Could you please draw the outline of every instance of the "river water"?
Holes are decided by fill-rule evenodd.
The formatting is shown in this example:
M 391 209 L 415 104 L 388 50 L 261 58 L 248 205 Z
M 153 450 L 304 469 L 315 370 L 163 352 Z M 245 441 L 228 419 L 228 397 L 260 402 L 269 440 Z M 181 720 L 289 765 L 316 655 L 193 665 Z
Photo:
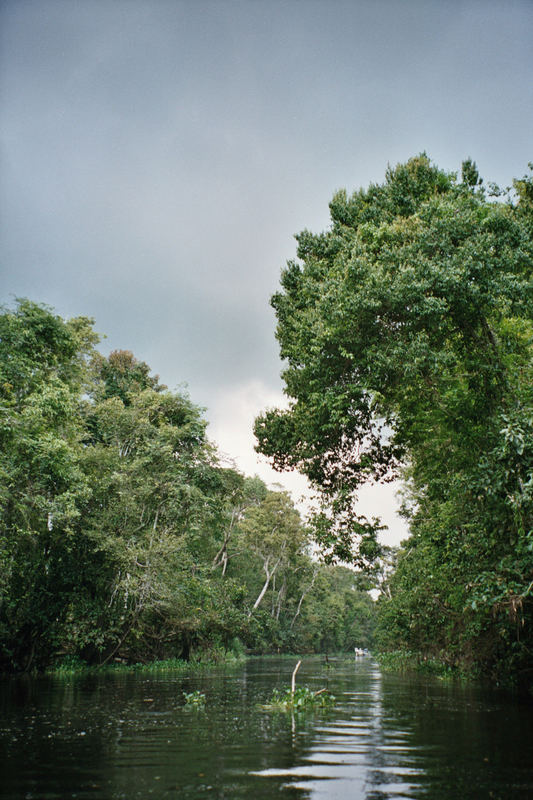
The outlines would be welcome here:
M 419 677 L 384 674 L 370 658 L 333 661 L 329 670 L 319 657 L 304 658 L 297 682 L 318 689 L 326 686 L 336 695 L 336 707 L 320 712 L 295 714 L 262 710 L 274 689 L 288 686 L 296 659 L 254 658 L 238 666 L 213 669 L 210 673 L 192 677 L 170 673 L 131 673 L 4 680 L 0 685 L 0 798 L 32 800 L 168 798 L 283 798 L 342 800 L 384 800 L 388 798 L 427 798 L 431 800 L 459 800 L 483 798 L 494 800 L 533 799 L 533 710 L 531 705 L 497 692 Z M 196 690 L 206 693 L 205 708 L 187 708 L 182 693 Z

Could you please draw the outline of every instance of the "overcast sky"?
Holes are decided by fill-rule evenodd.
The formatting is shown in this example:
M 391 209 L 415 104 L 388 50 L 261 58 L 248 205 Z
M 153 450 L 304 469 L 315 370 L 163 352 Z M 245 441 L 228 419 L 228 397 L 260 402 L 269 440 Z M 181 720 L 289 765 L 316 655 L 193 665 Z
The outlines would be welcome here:
M 94 316 L 96 331 L 107 335 L 101 350 L 128 349 L 147 363 L 172 390 L 185 383 L 194 402 L 206 407 L 210 435 L 243 471 L 276 480 L 253 452 L 252 421 L 263 408 L 283 402 L 274 314 L 268 305 L 283 266 L 296 253 L 293 235 L 304 228 L 318 231 L 328 227 L 328 203 L 334 191 L 382 181 L 386 168 L 424 150 L 441 167 L 459 171 L 462 159 L 472 156 L 484 178 L 505 185 L 524 174 L 533 154 L 533 2 L 472 0 L 119 0 L 5 0 L 0 5 L 1 247 L 0 299 L 7 304 L 17 295 L 49 304 L 62 316 Z M 393 514 L 393 490 L 388 487 L 363 493 L 361 511 L 383 515 L 396 542 L 405 530 Z M 302 482 L 277 479 L 296 490 Z

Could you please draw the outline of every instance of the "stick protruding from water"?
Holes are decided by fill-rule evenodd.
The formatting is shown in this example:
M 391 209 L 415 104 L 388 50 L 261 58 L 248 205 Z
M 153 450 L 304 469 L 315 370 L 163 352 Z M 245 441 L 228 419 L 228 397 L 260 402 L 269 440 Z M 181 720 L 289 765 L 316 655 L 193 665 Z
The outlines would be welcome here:
M 296 674 L 301 664 L 301 660 L 299 660 L 292 674 L 291 689 L 291 700 L 293 699 L 295 690 L 295 682 Z

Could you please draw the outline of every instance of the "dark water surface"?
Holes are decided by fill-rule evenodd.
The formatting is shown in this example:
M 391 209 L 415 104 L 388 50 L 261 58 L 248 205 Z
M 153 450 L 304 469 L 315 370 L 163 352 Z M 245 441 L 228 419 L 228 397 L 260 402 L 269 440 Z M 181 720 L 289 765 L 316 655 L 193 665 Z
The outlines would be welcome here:
M 0 798 L 34 800 L 166 798 L 315 798 L 362 800 L 423 797 L 432 800 L 462 800 L 466 798 L 533 799 L 533 710 L 529 705 L 499 693 L 441 682 L 435 679 L 382 674 L 372 659 L 338 661 L 327 671 L 321 658 L 304 658 L 297 682 L 317 689 L 327 686 L 338 698 L 333 710 L 295 715 L 260 710 L 275 688 L 288 686 L 295 660 L 274 658 L 252 659 L 236 667 L 215 669 L 209 674 L 187 678 L 170 672 L 152 674 L 132 673 L 77 677 L 5 680 L 0 685 Z M 206 694 L 205 709 L 187 709 L 182 693 L 198 689 Z

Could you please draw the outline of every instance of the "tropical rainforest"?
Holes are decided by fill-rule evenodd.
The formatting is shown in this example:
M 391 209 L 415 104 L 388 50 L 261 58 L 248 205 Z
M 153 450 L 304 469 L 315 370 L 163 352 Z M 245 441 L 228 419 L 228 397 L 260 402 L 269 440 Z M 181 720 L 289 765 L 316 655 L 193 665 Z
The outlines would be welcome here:
M 324 233 L 299 233 L 296 256 L 281 273 L 281 288 L 273 297 L 288 408 L 266 410 L 254 423 L 258 449 L 279 470 L 298 469 L 317 492 L 317 506 L 304 522 L 288 494 L 271 488 L 224 462 L 208 438 L 203 413 L 184 392 L 171 392 L 129 350 L 102 356 L 90 318 L 62 319 L 46 306 L 23 299 L 0 314 L 0 671 L 41 670 L 70 658 L 86 664 L 226 657 L 229 653 L 343 650 L 368 646 L 505 683 L 533 685 L 533 179 L 530 173 L 507 189 L 484 183 L 471 159 L 463 162 L 461 175 L 441 170 L 424 154 L 388 170 L 384 182 L 352 193 L 337 192 L 330 203 L 331 225 Z M 357 512 L 357 492 L 363 484 L 400 480 L 409 536 L 398 550 L 383 547 L 379 517 L 367 520 Z M 380 591 L 376 604 L 367 592 L 372 586 Z
M 176 659 L 195 661 L 224 659 L 244 652 L 329 651 L 370 645 L 376 612 L 364 580 L 345 567 L 321 564 L 311 557 L 311 532 L 285 492 L 269 489 L 258 477 L 247 477 L 223 461 L 207 438 L 204 415 L 185 393 L 172 393 L 129 351 L 116 351 L 105 357 L 96 350 L 98 339 L 89 318 L 62 319 L 48 307 L 23 299 L 0 313 L 0 672 L 39 671 L 52 667 L 139 663 Z
M 497 681 L 533 685 L 533 314 L 533 182 L 531 172 L 507 189 L 483 182 L 472 159 L 463 162 L 461 175 L 440 170 L 423 154 L 388 170 L 384 182 L 351 194 L 339 190 L 330 202 L 331 226 L 319 235 L 306 230 L 297 236 L 297 257 L 283 269 L 280 290 L 272 297 L 289 408 L 267 410 L 255 422 L 258 447 L 278 469 L 299 469 L 320 492 L 321 506 L 313 522 L 314 535 L 330 560 L 341 559 L 382 575 L 376 639 L 379 650 L 414 655 L 420 662 L 435 660 L 455 671 L 488 676 Z M 363 483 L 401 479 L 403 484 L 403 511 L 411 533 L 397 553 L 384 553 L 379 543 L 379 521 L 357 515 L 356 494 Z

